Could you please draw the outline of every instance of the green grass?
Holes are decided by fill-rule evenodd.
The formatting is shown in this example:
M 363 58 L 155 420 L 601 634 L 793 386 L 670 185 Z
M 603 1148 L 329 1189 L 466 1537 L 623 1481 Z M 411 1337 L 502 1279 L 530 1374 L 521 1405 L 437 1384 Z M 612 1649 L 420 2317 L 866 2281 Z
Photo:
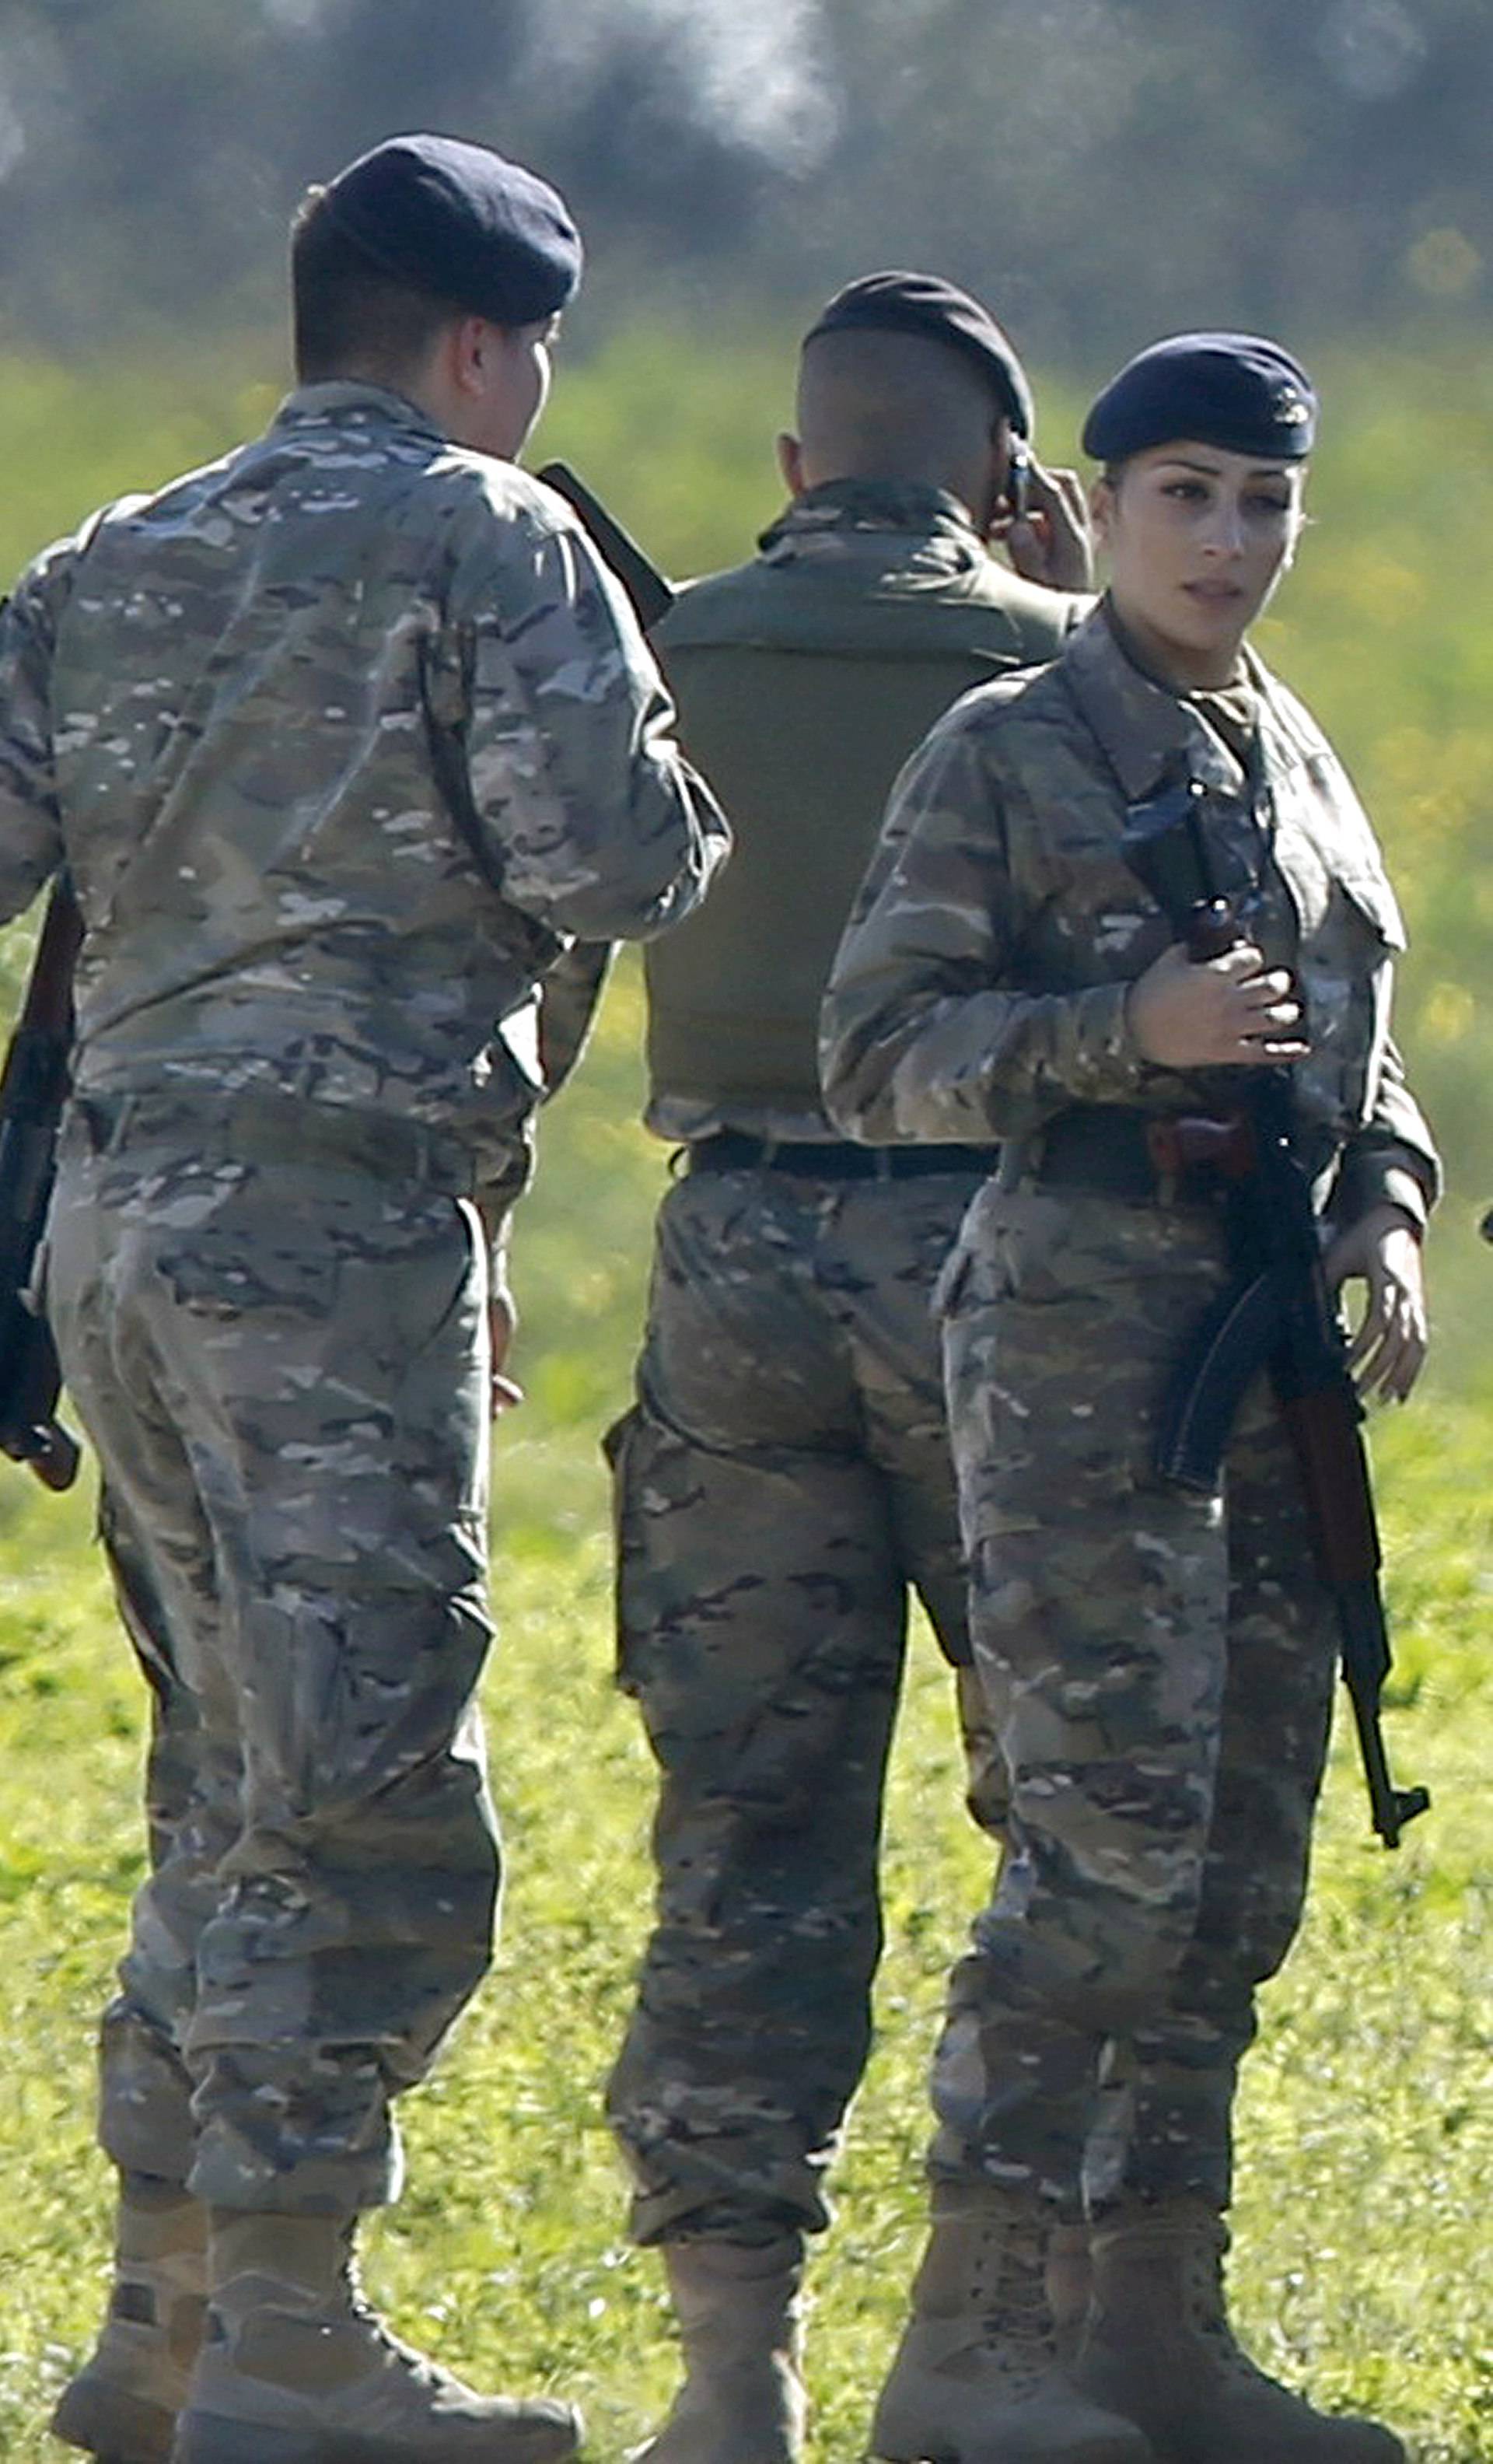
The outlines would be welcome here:
M 1267 2006 L 1242 2095 L 1236 2305 L 1261 2355 L 1324 2397 L 1377 2405 L 1416 2440 L 1418 2464 L 1493 2464 L 1493 2364 L 1487 2218 L 1493 2204 L 1493 1993 L 1487 1943 L 1493 1871 L 1493 1680 L 1486 1652 L 1493 1416 L 1489 1255 L 1472 1226 L 1493 1185 L 1485 1069 L 1493 625 L 1487 420 L 1493 356 L 1414 376 L 1389 352 L 1323 371 L 1329 413 L 1312 491 L 1319 522 L 1267 627 L 1266 652 L 1308 694 L 1367 790 L 1408 905 L 1416 946 L 1403 979 L 1403 1038 L 1451 1151 L 1452 1193 L 1432 1250 L 1442 1353 L 1427 1394 L 1377 1438 L 1400 1655 L 1390 1739 L 1398 1777 L 1430 1783 L 1437 1803 L 1393 1859 L 1369 1845 L 1358 1776 L 1340 1743 L 1328 1792 L 1306 1930 Z M 606 1497 L 596 1438 L 625 1399 L 662 1159 L 635 1125 L 637 987 L 626 972 L 582 1080 L 555 1108 L 516 1248 L 528 1405 L 499 1434 L 494 1581 L 502 1636 L 485 1686 L 494 1773 L 512 1863 L 497 1967 L 432 2083 L 407 2101 L 410 2192 L 371 2235 L 373 2283 L 403 2325 L 481 2378 L 566 2387 L 587 2405 L 594 2464 L 614 2464 L 658 2412 L 673 2375 L 656 2265 L 623 2243 L 624 2189 L 598 2111 L 648 1915 L 650 1771 L 632 1709 L 610 1690 Z M 143 1705 L 91 1548 L 87 1498 L 53 1501 L 0 1464 L 0 1951 L 10 2015 L 0 2125 L 0 2457 L 41 2464 L 47 2406 L 94 2328 L 105 2277 L 106 2178 L 91 2145 L 91 2038 L 142 1858 L 137 1800 Z M 926 2069 L 945 1969 L 988 1882 L 986 1855 L 965 1820 L 946 1679 L 921 1637 L 892 1772 L 886 1865 L 889 1931 L 876 2049 L 837 2174 L 841 2216 L 813 2271 L 814 2464 L 856 2456 L 919 2242 Z M 583 468 L 671 571 L 736 556 L 777 503 L 769 439 L 788 411 L 788 339 L 645 332 L 564 370 L 542 445 Z M 212 453 L 264 419 L 277 391 L 273 345 L 241 357 L 97 375 L 0 359 L 0 564 L 7 569 L 104 495 Z M 1046 392 L 1043 450 L 1069 451 L 1076 400 Z M 26 928 L 0 945 L 0 977 L 13 985 Z M 1408 461 L 1402 405 L 1415 399 L 1415 448 Z
M 666 2401 L 673 2367 L 656 2262 L 626 2247 L 622 2178 L 599 2118 L 601 2085 L 623 2024 L 648 1906 L 649 1768 L 632 1710 L 609 1687 L 608 1556 L 596 1432 L 624 1399 L 661 1158 L 633 1127 L 637 996 L 629 971 L 613 998 L 598 1052 L 551 1117 L 517 1250 L 529 1401 L 499 1441 L 494 1573 L 502 1637 L 485 1687 L 494 1772 L 512 1866 L 496 1969 L 431 2082 L 406 2101 L 410 2189 L 370 2234 L 371 2280 L 402 2326 L 483 2380 L 565 2388 L 587 2408 L 595 2464 L 616 2464 Z M 1328 1787 L 1306 1934 L 1268 1998 L 1263 2039 L 1246 2068 L 1235 2281 L 1239 2313 L 1262 2358 L 1329 2400 L 1374 2404 L 1416 2439 L 1418 2464 L 1493 2459 L 1493 2353 L 1486 2291 L 1493 2154 L 1488 1905 L 1493 1880 L 1493 1690 L 1482 1639 L 1489 1588 L 1490 1411 L 1444 1397 L 1398 1415 L 1379 1447 L 1400 1646 L 1390 1743 L 1399 1777 L 1429 1782 L 1437 1804 L 1394 1859 L 1369 1845 L 1358 1774 L 1341 1740 Z M 0 2104 L 0 2453 L 11 2464 L 46 2457 L 46 2408 L 93 2329 L 105 2277 L 106 2173 L 91 2145 L 91 2038 L 139 1864 L 140 1689 L 116 1634 L 81 1496 L 56 1503 L 7 1469 L 0 1477 L 0 1948 L 9 2007 L 7 2093 Z M 889 1926 L 876 2050 L 837 2174 L 840 2218 L 813 2270 L 814 2464 L 858 2455 L 920 2239 L 926 2068 L 945 1969 L 988 1882 L 986 1855 L 960 1813 L 958 1757 L 942 1670 L 921 1637 L 894 1762 L 886 1862 Z

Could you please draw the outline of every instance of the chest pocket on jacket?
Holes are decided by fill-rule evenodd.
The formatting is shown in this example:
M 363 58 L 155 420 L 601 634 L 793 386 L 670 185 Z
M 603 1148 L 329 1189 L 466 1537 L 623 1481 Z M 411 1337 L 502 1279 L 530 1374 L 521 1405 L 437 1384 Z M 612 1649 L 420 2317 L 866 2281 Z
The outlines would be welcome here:
M 1404 926 L 1392 889 L 1382 874 L 1366 868 L 1329 877 L 1322 920 L 1302 948 L 1301 965 L 1311 1053 L 1299 1069 L 1298 1084 L 1305 1108 L 1340 1138 L 1361 1124 L 1372 1111 L 1388 1040 L 1392 959 L 1405 945 Z
M 1333 876 L 1333 894 L 1345 901 L 1386 952 L 1392 955 L 1402 952 L 1407 945 L 1407 935 L 1398 903 L 1388 880 L 1382 872 L 1362 869 Z

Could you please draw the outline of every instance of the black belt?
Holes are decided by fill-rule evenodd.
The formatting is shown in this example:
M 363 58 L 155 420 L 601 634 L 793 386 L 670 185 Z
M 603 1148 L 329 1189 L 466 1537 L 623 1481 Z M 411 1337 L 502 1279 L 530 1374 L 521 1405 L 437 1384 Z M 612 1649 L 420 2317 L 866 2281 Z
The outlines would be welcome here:
M 1032 1178 L 1039 1187 L 1069 1190 L 1140 1203 L 1217 1203 L 1227 1184 L 1212 1165 L 1190 1163 L 1177 1169 L 1169 1165 L 1165 1137 L 1166 1118 L 1118 1106 L 1075 1106 L 1054 1116 L 1031 1141 L 1032 1161 L 1015 1177 Z
M 858 1145 L 849 1141 L 772 1140 L 726 1130 L 691 1143 L 687 1151 L 691 1172 L 724 1172 L 763 1168 L 792 1176 L 828 1180 L 883 1180 L 935 1176 L 970 1175 L 986 1177 L 994 1171 L 999 1154 L 997 1148 L 951 1144 L 897 1147 Z
M 137 1148 L 166 1146 L 200 1156 L 256 1163 L 356 1171 L 381 1180 L 422 1185 L 450 1195 L 472 1196 L 476 1185 L 474 1162 L 463 1139 L 401 1116 L 312 1101 L 269 1089 L 249 1088 L 216 1097 L 199 1090 L 147 1090 L 76 1096 L 67 1112 L 96 1155 L 123 1154 Z

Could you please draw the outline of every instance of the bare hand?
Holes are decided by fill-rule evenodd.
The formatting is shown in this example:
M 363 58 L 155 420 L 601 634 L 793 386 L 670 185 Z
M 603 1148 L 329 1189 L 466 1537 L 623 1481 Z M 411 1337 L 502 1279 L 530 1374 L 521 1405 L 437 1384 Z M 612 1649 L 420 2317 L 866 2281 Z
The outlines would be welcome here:
M 511 1293 L 504 1287 L 494 1289 L 489 1301 L 489 1323 L 491 1356 L 490 1406 L 494 1418 L 525 1400 L 523 1389 L 504 1374 L 509 1352 L 517 1324 L 517 1311 Z
M 1329 1287 L 1335 1293 L 1346 1283 L 1361 1279 L 1368 1292 L 1364 1313 L 1350 1339 L 1347 1358 L 1360 1395 L 1404 1401 L 1424 1363 L 1428 1338 L 1421 1249 L 1418 1235 L 1402 1210 L 1389 1203 L 1373 1209 L 1333 1239 L 1323 1264 Z
M 1262 951 L 1247 942 L 1216 958 L 1195 963 L 1182 944 L 1172 944 L 1131 986 L 1127 1006 L 1131 1033 L 1146 1060 L 1174 1070 L 1219 1066 L 1267 1066 L 1302 1058 L 1309 1048 L 1301 1032 L 1302 1012 L 1288 973 L 1267 968 Z
M 1093 550 L 1088 508 L 1083 485 L 1076 473 L 1065 469 L 1048 472 L 1034 459 L 1029 464 L 1026 511 L 1021 518 L 996 525 L 994 535 L 1001 539 L 1015 570 L 1024 578 L 1053 589 L 1079 592 L 1090 590 L 1093 583 Z

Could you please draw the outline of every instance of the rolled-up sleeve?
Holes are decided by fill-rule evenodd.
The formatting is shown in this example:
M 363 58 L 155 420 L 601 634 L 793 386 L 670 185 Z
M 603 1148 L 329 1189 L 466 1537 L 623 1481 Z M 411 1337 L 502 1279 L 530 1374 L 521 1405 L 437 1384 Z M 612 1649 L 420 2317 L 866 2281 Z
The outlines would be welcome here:
M 682 919 L 697 905 L 730 845 L 727 825 L 708 789 L 672 738 L 673 707 L 625 595 L 581 531 L 519 517 L 510 524 L 488 589 L 469 571 L 463 594 L 469 606 L 466 752 L 473 803 L 511 903 L 555 932 L 591 941 L 649 937 Z

